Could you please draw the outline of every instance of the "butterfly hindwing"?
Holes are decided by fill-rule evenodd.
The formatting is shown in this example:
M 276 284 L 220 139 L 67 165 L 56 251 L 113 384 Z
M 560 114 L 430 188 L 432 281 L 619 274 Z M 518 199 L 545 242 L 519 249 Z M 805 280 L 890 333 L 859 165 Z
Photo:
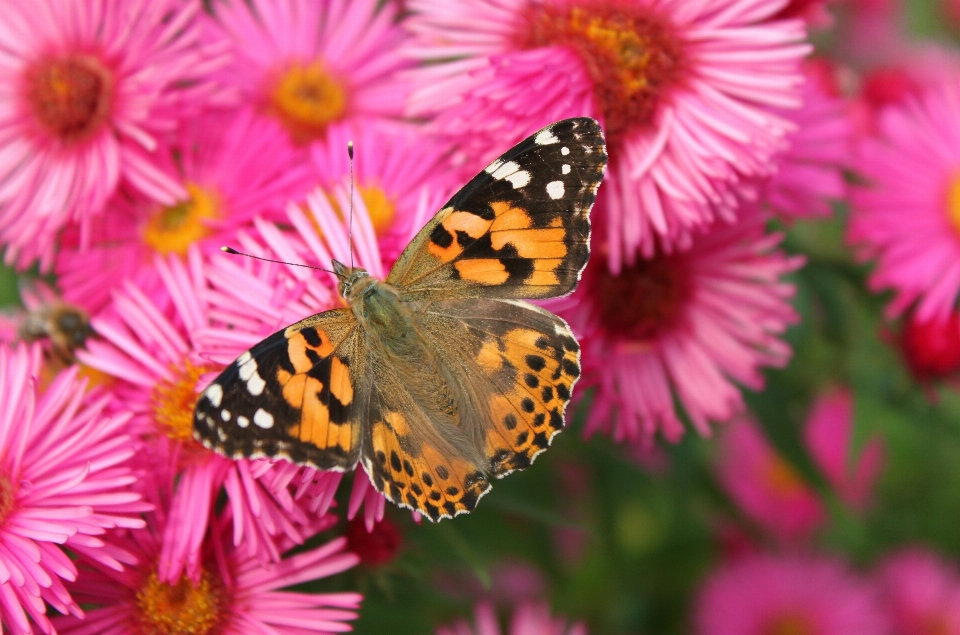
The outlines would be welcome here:
M 548 447 L 554 435 L 564 427 L 565 409 L 580 374 L 580 347 L 563 319 L 537 306 L 518 300 L 477 299 L 473 300 L 453 300 L 431 303 L 419 320 L 427 340 L 437 343 L 441 363 L 464 385 L 471 387 L 463 399 L 472 407 L 463 409 L 462 425 L 479 441 L 485 459 L 484 472 L 497 477 L 528 467 L 537 455 Z
M 363 361 L 361 335 L 350 309 L 335 309 L 308 318 L 272 335 L 241 355 L 201 393 L 196 406 L 194 435 L 206 446 L 230 457 L 285 457 L 298 464 L 308 464 L 321 469 L 346 470 L 357 464 L 360 450 L 361 427 L 355 406 L 356 378 L 362 376 Z
M 551 124 L 509 150 L 461 189 L 415 237 L 396 263 L 387 280 L 411 300 L 468 297 L 543 298 L 565 295 L 574 289 L 589 255 L 590 222 L 589 213 L 605 169 L 607 157 L 602 132 L 596 120 L 576 117 Z

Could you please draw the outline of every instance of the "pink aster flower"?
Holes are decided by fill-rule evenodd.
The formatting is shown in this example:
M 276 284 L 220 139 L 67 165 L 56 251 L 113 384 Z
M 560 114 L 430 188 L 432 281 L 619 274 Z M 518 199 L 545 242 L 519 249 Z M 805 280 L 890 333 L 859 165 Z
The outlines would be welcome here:
M 552 617 L 548 606 L 543 604 L 527 603 L 521 604 L 515 611 L 506 629 L 502 630 L 493 605 L 482 603 L 475 608 L 474 626 L 462 618 L 450 626 L 437 628 L 436 635 L 587 635 L 586 626 L 582 623 L 568 623 L 566 619 Z
M 238 88 L 244 102 L 282 123 L 294 142 L 304 143 L 323 138 L 330 123 L 364 118 L 395 119 L 401 115 L 408 90 L 406 83 L 395 76 L 398 71 L 412 65 L 395 52 L 405 39 L 404 33 L 395 25 L 398 9 L 394 2 L 381 3 L 376 0 L 282 0 L 278 2 L 233 0 L 216 4 L 210 27 L 229 42 L 233 60 L 218 76 L 223 84 Z
M 786 459 L 781 456 L 770 445 L 755 422 L 744 417 L 727 425 L 720 437 L 718 477 L 721 484 L 745 515 L 785 542 L 806 538 L 826 521 L 826 511 L 816 492 Z
M 784 633 L 802 633 L 806 635 L 887 635 L 889 629 L 871 587 L 850 571 L 843 563 L 822 557 L 814 558 L 795 556 L 780 557 L 757 555 L 743 558 L 722 567 L 710 575 L 699 592 L 694 611 L 695 633 L 699 635 L 778 635 Z
M 654 254 L 658 240 L 669 245 L 718 218 L 733 219 L 744 180 L 771 173 L 774 158 L 794 125 L 775 110 L 800 106 L 800 58 L 809 51 L 802 21 L 772 19 L 788 3 L 784 0 L 761 3 L 745 0 L 668 1 L 564 0 L 470 0 L 450 6 L 424 0 L 412 0 L 406 26 L 416 36 L 405 52 L 416 59 L 438 62 L 408 74 L 418 84 L 408 103 L 411 115 L 437 117 L 431 126 L 441 134 L 459 142 L 475 170 L 503 148 L 562 116 L 596 115 L 604 122 L 611 158 L 601 198 L 610 199 L 604 207 L 613 238 L 607 252 L 613 269 L 632 264 L 638 247 L 647 258 Z
M 350 180 L 350 163 L 346 149 L 349 141 L 353 141 L 355 149 L 354 174 L 354 208 L 362 205 L 373 226 L 382 256 L 387 263 L 392 263 L 416 233 L 457 189 L 466 182 L 445 163 L 444 157 L 448 149 L 429 136 L 411 128 L 387 127 L 368 121 L 352 125 L 333 124 L 328 128 L 326 138 L 310 147 L 314 165 L 319 176 L 319 184 L 339 215 L 346 220 L 349 208 L 341 209 L 338 201 L 345 199 L 349 202 Z
M 765 233 L 763 216 L 752 211 L 734 225 L 723 225 L 693 239 L 686 249 L 638 260 L 615 275 L 596 259 L 587 266 L 575 306 L 561 311 L 582 338 L 584 382 L 597 388 L 585 433 L 610 432 L 616 441 L 649 442 L 657 431 L 674 442 L 684 433 L 675 409 L 675 395 L 700 433 L 709 435 L 709 421 L 725 421 L 744 408 L 738 384 L 757 390 L 764 384 L 760 367 L 785 365 L 791 354 L 789 346 L 779 338 L 797 316 L 789 302 L 796 288 L 780 278 L 801 266 L 803 258 L 789 257 L 776 248 L 783 236 Z
M 127 281 L 114 294 L 111 306 L 92 321 L 99 338 L 90 341 L 86 350 L 78 352 L 78 358 L 85 364 L 115 378 L 111 391 L 120 409 L 132 413 L 131 427 L 147 444 L 141 460 L 168 477 L 159 483 L 168 492 L 171 522 L 166 525 L 158 572 L 164 582 L 176 581 L 185 569 L 192 578 L 199 574 L 202 541 L 211 520 L 218 494 L 225 490 L 233 518 L 233 545 L 243 548 L 248 555 L 267 561 L 279 559 L 279 540 L 303 541 L 309 514 L 297 505 L 288 491 L 263 475 L 270 471 L 266 461 L 229 461 L 203 448 L 192 436 L 193 410 L 202 377 L 208 378 L 220 368 L 194 339 L 205 330 L 220 326 L 215 311 L 208 307 L 206 297 L 210 293 L 197 247 L 188 251 L 188 265 L 175 256 L 154 261 L 162 286 L 148 294 Z M 234 291 L 242 294 L 259 282 L 251 275 Z
M 113 635 L 175 633 L 237 635 L 256 633 L 283 635 L 329 634 L 352 630 L 349 621 L 356 619 L 362 596 L 356 593 L 310 593 L 282 591 L 286 587 L 335 575 L 356 565 L 358 557 L 344 551 L 346 539 L 338 538 L 312 549 L 266 565 L 223 539 L 234 531 L 229 513 L 213 520 L 200 545 L 201 562 L 195 579 L 182 576 L 167 581 L 159 571 L 157 563 L 164 550 L 163 541 L 172 534 L 164 526 L 176 521 L 173 515 L 158 507 L 158 512 L 147 517 L 150 522 L 146 529 L 112 535 L 112 542 L 136 555 L 138 564 L 118 573 L 92 562 L 84 562 L 77 581 L 69 588 L 88 607 L 84 617 L 67 616 L 54 621 L 61 635 Z M 331 527 L 335 518 L 329 517 L 312 521 L 310 529 L 313 533 Z M 293 542 L 284 539 L 278 546 L 285 550 L 294 546 Z
M 842 170 L 848 166 L 853 143 L 854 125 L 850 107 L 846 101 L 838 96 L 832 69 L 827 61 L 818 61 L 805 65 L 806 80 L 803 86 L 803 105 L 797 110 L 783 111 L 783 115 L 795 123 L 798 128 L 787 136 L 789 147 L 777 160 L 777 172 L 763 184 L 760 196 L 764 203 L 775 213 L 790 218 L 828 217 L 832 212 L 831 202 L 846 198 L 848 192 Z
M 70 220 L 85 225 L 100 212 L 121 181 L 169 206 L 185 195 L 182 186 L 156 167 L 150 157 L 161 136 L 174 128 L 185 104 L 198 103 L 214 89 L 209 73 L 223 62 L 211 46 L 202 46 L 196 16 L 203 8 L 196 2 L 125 0 L 98 2 L 40 0 L 28 3 L 4 3 L 4 27 L 0 33 L 0 46 L 5 56 L 0 82 L 5 87 L 0 103 L 0 244 L 6 244 L 6 262 L 24 268 L 40 257 L 43 269 L 50 267 L 57 232 Z
M 804 439 L 812 457 L 841 498 L 855 509 L 861 509 L 868 505 L 874 485 L 883 465 L 884 448 L 881 439 L 876 436 L 869 439 L 863 447 L 853 452 L 853 397 L 849 390 L 839 389 L 820 396 L 814 403 L 805 425 Z
M 960 635 L 960 576 L 955 565 L 946 563 L 934 554 L 918 549 L 906 549 L 890 556 L 881 566 L 878 575 L 882 590 L 883 604 L 893 624 L 895 635 Z
M 41 354 L 39 346 L 9 348 L 0 344 L 0 535 L 0 621 L 13 633 L 32 633 L 31 620 L 44 634 L 52 631 L 46 612 L 47 603 L 61 613 L 82 616 L 83 612 L 63 584 L 76 578 L 77 568 L 64 549 L 80 554 L 108 570 L 122 570 L 123 565 L 135 562 L 132 553 L 103 538 L 107 529 L 143 527 L 139 514 L 150 508 L 131 487 L 136 479 L 128 461 L 137 451 L 137 442 L 124 432 L 130 416 L 126 414 L 109 415 L 104 411 L 110 396 L 98 391 L 87 393 L 87 382 L 79 378 L 76 366 L 61 372 L 41 394 L 37 388 Z
M 915 99 L 881 112 L 879 120 L 880 137 L 863 139 L 857 151 L 856 166 L 867 184 L 854 190 L 848 238 L 857 247 L 860 258 L 878 260 L 868 283 L 873 290 L 893 289 L 896 295 L 888 308 L 888 314 L 897 315 L 915 304 L 916 318 L 921 321 L 946 320 L 954 308 L 960 288 L 960 73 L 951 80 Z
M 283 130 L 276 122 L 256 117 L 249 108 L 229 113 L 209 112 L 190 120 L 171 141 L 160 146 L 155 161 L 158 170 L 181 186 L 186 195 L 166 205 L 151 197 L 122 192 L 112 198 L 102 216 L 86 236 L 83 227 L 75 227 L 65 236 L 56 260 L 56 269 L 65 299 L 96 313 L 108 302 L 111 290 L 126 279 L 143 288 L 154 288 L 158 280 L 154 262 L 155 255 L 175 253 L 184 256 L 192 243 L 199 243 L 204 250 L 216 250 L 257 215 L 279 216 L 288 201 L 303 196 L 316 181 L 305 152 L 290 148 Z

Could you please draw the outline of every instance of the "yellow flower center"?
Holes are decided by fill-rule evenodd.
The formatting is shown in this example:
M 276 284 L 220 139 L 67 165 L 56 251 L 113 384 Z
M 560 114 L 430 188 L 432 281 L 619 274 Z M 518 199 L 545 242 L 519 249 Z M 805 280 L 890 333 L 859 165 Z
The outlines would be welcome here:
M 139 625 L 143 635 L 211 635 L 217 632 L 227 603 L 225 588 L 210 574 L 203 572 L 198 584 L 194 585 L 185 575 L 173 585 L 160 581 L 156 573 L 151 574 L 136 595 Z
M 956 232 L 960 235 L 960 174 L 956 174 L 952 179 L 948 186 L 947 193 L 947 199 L 946 203 L 948 219 Z
M 25 75 L 25 97 L 30 109 L 43 128 L 65 143 L 76 143 L 89 137 L 99 130 L 109 113 L 113 95 L 113 77 L 96 57 L 84 55 L 71 56 L 42 60 L 27 68 Z
M 309 64 L 293 63 L 278 78 L 271 92 L 271 107 L 273 111 L 287 129 L 295 141 L 303 143 L 322 137 L 330 123 L 339 119 L 346 109 L 347 95 L 343 84 L 326 70 L 317 60 Z
M 805 482 L 796 470 L 786 460 L 776 454 L 769 461 L 766 467 L 764 475 L 767 483 L 775 493 L 787 497 L 795 496 L 803 492 L 806 488 Z
M 761 631 L 763 635 L 814 635 L 816 630 L 807 618 L 803 616 L 794 614 L 787 614 L 776 617 L 767 624 L 766 628 Z
M 144 231 L 144 241 L 156 251 L 162 254 L 174 253 L 185 255 L 189 246 L 207 236 L 210 231 L 204 221 L 217 218 L 221 212 L 221 206 L 218 194 L 212 189 L 204 188 L 189 182 L 186 187 L 190 196 L 188 200 L 171 206 L 162 208 L 151 218 Z
M 594 94 L 603 113 L 608 135 L 615 136 L 629 129 L 646 127 L 653 124 L 656 111 L 666 89 L 677 82 L 683 71 L 684 61 L 682 45 L 667 22 L 647 8 L 628 6 L 624 3 L 592 6 L 588 9 L 558 3 L 533 6 L 519 39 L 521 48 L 533 48 L 547 46 L 563 46 L 574 51 L 581 59 L 594 85 Z
M 213 368 L 202 365 L 195 365 L 187 359 L 180 365 L 172 365 L 175 375 L 174 380 L 160 380 L 153 389 L 152 402 L 156 422 L 162 432 L 175 441 L 192 441 L 193 412 L 198 396 L 195 388 L 200 377 Z

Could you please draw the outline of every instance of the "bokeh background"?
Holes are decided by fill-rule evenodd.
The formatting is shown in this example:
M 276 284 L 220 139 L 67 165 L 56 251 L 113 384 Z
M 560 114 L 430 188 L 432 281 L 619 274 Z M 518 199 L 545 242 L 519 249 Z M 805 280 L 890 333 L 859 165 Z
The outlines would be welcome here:
M 960 3 L 946 0 L 469 0 L 461 2 L 308 0 L 3 1 L 0 38 L 0 338 L 0 618 L 5 632 L 173 634 L 342 632 L 547 635 L 960 635 L 960 313 Z M 256 255 L 320 267 L 351 257 L 381 277 L 412 236 L 459 186 L 511 145 L 556 119 L 585 114 L 603 122 L 611 160 L 594 212 L 593 256 L 576 294 L 544 304 L 568 320 L 583 345 L 583 373 L 563 431 L 531 468 L 498 481 L 472 514 L 433 524 L 382 500 L 362 473 L 339 475 L 267 460 L 221 460 L 192 440 L 195 395 L 236 355 L 280 327 L 339 303 L 329 274 L 223 254 L 223 243 Z M 350 236 L 348 139 L 356 145 L 354 220 Z

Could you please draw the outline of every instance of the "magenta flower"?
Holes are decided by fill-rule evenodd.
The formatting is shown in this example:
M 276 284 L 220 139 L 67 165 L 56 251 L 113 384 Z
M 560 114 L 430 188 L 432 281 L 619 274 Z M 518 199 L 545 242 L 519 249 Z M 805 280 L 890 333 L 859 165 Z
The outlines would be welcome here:
M 363 207 L 373 226 L 382 255 L 387 263 L 392 263 L 416 233 L 466 180 L 449 168 L 443 160 L 447 148 L 415 129 L 378 125 L 372 120 L 351 125 L 334 124 L 329 127 L 324 141 L 313 144 L 310 149 L 320 186 L 340 216 L 346 220 L 349 208 L 340 208 L 341 200 L 349 204 L 350 170 L 347 143 L 352 140 L 355 147 L 354 175 L 355 183 L 354 209 Z
M 799 110 L 782 111 L 783 116 L 794 122 L 798 128 L 787 136 L 789 146 L 777 160 L 777 172 L 762 185 L 760 197 L 771 210 L 784 217 L 793 218 L 826 217 L 832 214 L 831 202 L 846 198 L 848 189 L 842 171 L 848 167 L 853 144 L 854 124 L 849 104 L 837 95 L 832 69 L 826 61 L 810 62 L 804 67 L 806 80 L 803 86 L 803 104 Z
M 960 635 L 960 575 L 954 566 L 943 561 L 934 554 L 918 549 L 906 549 L 892 555 L 880 567 L 878 575 L 882 590 L 883 604 L 893 624 L 895 635 Z
M 100 2 L 38 0 L 30 3 L 7 3 L 4 7 L 4 28 L 0 34 L 0 46 L 6 58 L 0 70 L 0 84 L 6 87 L 0 100 L 0 147 L 4 148 L 0 163 L 0 243 L 7 246 L 5 261 L 23 268 L 40 258 L 44 270 L 51 266 L 57 232 L 70 220 L 87 227 L 122 182 L 168 206 L 186 195 L 181 185 L 153 165 L 150 156 L 162 135 L 174 129 L 185 105 L 199 103 L 214 88 L 209 74 L 223 62 L 211 45 L 202 45 L 196 18 L 202 5 L 175 1 L 111 0 Z
M 132 413 L 131 428 L 147 442 L 141 461 L 170 477 L 159 485 L 169 492 L 171 522 L 167 524 L 158 570 L 162 582 L 176 581 L 185 569 L 192 578 L 199 574 L 201 543 L 209 525 L 218 493 L 224 488 L 233 518 L 233 545 L 243 547 L 248 555 L 267 561 L 279 559 L 279 537 L 302 543 L 309 514 L 295 503 L 287 489 L 264 477 L 270 465 L 263 461 L 230 461 L 210 452 L 192 438 L 193 409 L 198 391 L 219 367 L 212 362 L 207 350 L 197 345 L 194 337 L 219 325 L 217 313 L 207 305 L 208 288 L 199 251 L 196 247 L 189 249 L 187 266 L 176 256 L 154 260 L 161 285 L 148 295 L 128 281 L 115 293 L 111 305 L 92 322 L 100 338 L 89 341 L 86 351 L 78 351 L 78 357 L 83 363 L 115 378 L 111 391 L 121 410 Z M 255 287 L 258 280 L 249 275 L 237 292 Z
M 249 225 L 257 215 L 279 216 L 289 200 L 304 196 L 316 179 L 305 152 L 291 148 L 282 129 L 276 122 L 256 117 L 249 108 L 228 113 L 212 112 L 193 118 L 170 142 L 161 145 L 155 157 L 156 168 L 186 192 L 169 205 L 148 196 L 121 194 L 111 198 L 102 217 L 92 223 L 92 235 L 86 236 L 82 227 L 74 227 L 65 235 L 55 263 L 64 298 L 95 313 L 108 303 L 111 291 L 126 279 L 142 289 L 156 287 L 158 280 L 154 260 L 155 255 L 174 253 L 184 256 L 190 244 L 199 243 L 205 251 L 214 251 L 234 236 L 237 228 Z
M 879 119 L 880 137 L 863 139 L 858 148 L 856 166 L 868 185 L 854 189 L 848 238 L 857 247 L 861 258 L 878 260 L 869 281 L 872 290 L 893 289 L 896 294 L 887 312 L 895 316 L 915 304 L 916 318 L 921 321 L 946 320 L 950 315 L 960 291 L 960 130 L 960 74 L 917 99 L 882 111 Z
M 779 557 L 758 555 L 746 557 L 721 567 L 707 579 L 699 593 L 694 611 L 695 633 L 699 635 L 777 635 L 789 633 L 808 635 L 885 635 L 890 632 L 872 589 L 842 563 L 822 557 L 785 556 Z
M 793 124 L 775 110 L 800 106 L 800 58 L 809 51 L 802 20 L 772 20 L 786 1 L 710 0 L 694 3 L 678 0 L 593 1 L 469 0 L 450 6 L 424 0 L 412 0 L 406 26 L 417 37 L 405 50 L 416 59 L 437 62 L 409 74 L 419 84 L 408 102 L 411 115 L 437 115 L 432 128 L 463 145 L 463 153 L 477 169 L 500 149 L 561 116 L 598 115 L 607 134 L 610 162 L 601 198 L 610 229 L 609 260 L 614 271 L 634 263 L 636 250 L 651 258 L 658 244 L 670 245 L 719 218 L 733 219 L 743 181 L 769 174 Z
M 755 422 L 744 416 L 726 426 L 720 438 L 719 459 L 717 469 L 719 482 L 745 515 L 785 542 L 805 539 L 826 521 L 826 511 L 816 492 L 786 459 L 779 455 L 767 441 Z
M 286 587 L 334 575 L 357 565 L 358 557 L 344 551 L 346 539 L 338 538 L 311 550 L 287 557 L 274 564 L 264 564 L 245 551 L 229 544 L 224 538 L 235 532 L 231 525 L 229 513 L 213 520 L 200 545 L 201 562 L 194 579 L 183 575 L 167 581 L 159 571 L 157 562 L 164 550 L 163 541 L 172 534 L 166 526 L 176 521 L 172 513 L 166 513 L 160 506 L 145 529 L 112 535 L 112 542 L 136 555 L 138 565 L 119 572 L 86 562 L 71 590 L 88 608 L 85 616 L 68 616 L 54 620 L 60 635 L 142 635 L 164 633 L 208 635 L 246 635 L 252 633 L 283 635 L 329 634 L 350 631 L 349 621 L 356 619 L 362 596 L 356 593 L 305 593 L 280 590 Z M 310 531 L 315 533 L 331 526 L 335 519 L 329 516 L 311 522 Z M 295 544 L 283 539 L 278 545 L 284 551 Z
M 521 604 L 514 613 L 506 629 L 501 629 L 494 607 L 487 603 L 479 603 L 475 609 L 475 619 L 473 628 L 467 621 L 462 619 L 448 627 L 437 628 L 436 635 L 587 635 L 586 626 L 582 623 L 568 623 L 565 619 L 552 617 L 548 606 L 543 604 L 527 603 Z
M 151 508 L 130 486 L 137 480 L 128 461 L 137 451 L 137 442 L 124 432 L 130 416 L 125 414 L 108 415 L 105 411 L 109 396 L 97 391 L 87 393 L 87 382 L 79 378 L 76 366 L 61 372 L 41 394 L 38 389 L 41 352 L 39 346 L 10 348 L 0 344 L 0 534 L 0 619 L 8 631 L 19 634 L 33 633 L 31 621 L 44 633 L 52 632 L 46 613 L 47 603 L 61 613 L 82 616 L 83 612 L 62 582 L 76 579 L 77 567 L 64 550 L 83 555 L 107 570 L 119 570 L 135 561 L 131 552 L 103 538 L 108 529 L 143 527 L 139 514 Z
M 814 460 L 842 499 L 857 510 L 867 506 L 875 483 L 883 465 L 884 447 L 881 439 L 874 435 L 853 457 L 853 396 L 848 390 L 842 389 L 822 395 L 814 403 L 805 425 L 804 440 Z
M 779 338 L 797 316 L 789 302 L 796 288 L 780 278 L 801 266 L 802 257 L 789 257 L 775 248 L 783 236 L 765 233 L 763 216 L 751 212 L 735 225 L 719 227 L 693 239 L 688 248 L 640 260 L 615 275 L 596 259 L 585 269 L 578 302 L 561 312 L 582 337 L 584 382 L 597 388 L 584 433 L 607 432 L 617 441 L 649 442 L 658 431 L 674 442 L 684 433 L 673 403 L 676 396 L 701 434 L 710 435 L 709 421 L 725 421 L 744 408 L 738 384 L 758 390 L 763 384 L 760 367 L 785 365 L 791 354 L 789 346 Z
M 408 84 L 397 77 L 397 71 L 411 66 L 411 62 L 396 54 L 406 35 L 394 24 L 398 10 L 392 2 L 380 3 L 375 0 L 282 0 L 278 2 L 234 0 L 216 4 L 210 28 L 229 42 L 233 62 L 217 75 L 223 84 L 238 89 L 244 101 L 283 124 L 293 141 L 303 143 L 323 138 L 329 125 L 336 122 L 367 118 L 395 119 L 402 115 Z

